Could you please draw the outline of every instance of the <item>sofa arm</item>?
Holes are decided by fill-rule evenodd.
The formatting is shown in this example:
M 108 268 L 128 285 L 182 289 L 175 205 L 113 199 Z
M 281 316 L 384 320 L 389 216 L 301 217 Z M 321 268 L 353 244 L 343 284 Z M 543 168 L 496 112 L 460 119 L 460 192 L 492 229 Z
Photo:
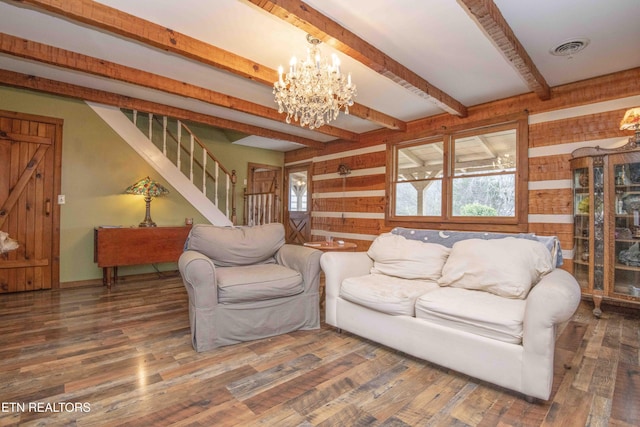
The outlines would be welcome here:
M 178 263 L 178 267 L 189 296 L 190 304 L 197 308 L 210 308 L 218 305 L 217 292 L 217 281 L 215 272 L 216 268 L 211 259 L 197 251 L 187 250 L 181 254 Z
M 277 263 L 300 273 L 304 282 L 305 292 L 318 292 L 320 272 L 320 257 L 323 253 L 318 250 L 304 246 L 289 244 L 284 244 L 277 252 L 275 257 Z
M 368 256 L 366 252 L 328 252 L 323 254 L 320 261 L 322 269 L 325 275 L 325 290 L 326 300 L 325 307 L 326 311 L 325 320 L 329 325 L 338 326 L 337 321 L 336 306 L 341 284 L 343 280 L 349 277 L 355 277 L 369 274 L 374 261 Z
M 555 325 L 567 321 L 575 313 L 581 298 L 580 286 L 572 275 L 563 269 L 555 269 L 540 280 L 532 289 L 527 298 L 524 321 L 523 344 L 525 351 L 543 355 L 555 346 Z

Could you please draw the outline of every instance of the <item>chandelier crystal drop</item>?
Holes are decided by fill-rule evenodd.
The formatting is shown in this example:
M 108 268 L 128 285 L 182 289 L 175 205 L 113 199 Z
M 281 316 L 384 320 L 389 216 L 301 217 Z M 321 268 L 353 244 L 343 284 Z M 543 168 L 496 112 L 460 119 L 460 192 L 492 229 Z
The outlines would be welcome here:
M 351 81 L 350 73 L 346 76 L 341 73 L 339 58 L 333 53 L 331 63 L 321 56 L 319 46 L 320 40 L 307 34 L 307 40 L 311 45 L 308 50 L 307 58 L 299 64 L 295 55 L 291 60 L 288 72 L 285 76 L 281 65 L 278 70 L 279 78 L 274 84 L 273 92 L 278 106 L 279 113 L 286 113 L 286 123 L 291 123 L 291 119 L 299 121 L 300 127 L 308 126 L 310 130 L 317 128 L 337 118 L 340 109 L 344 107 L 345 114 L 349 114 L 349 107 L 354 104 L 353 99 L 356 95 L 356 87 Z

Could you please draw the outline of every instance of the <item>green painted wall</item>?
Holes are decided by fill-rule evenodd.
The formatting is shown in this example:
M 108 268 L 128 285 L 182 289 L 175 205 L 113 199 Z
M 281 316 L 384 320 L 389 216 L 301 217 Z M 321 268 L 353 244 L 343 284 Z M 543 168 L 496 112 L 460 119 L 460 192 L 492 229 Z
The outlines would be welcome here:
M 194 223 L 207 223 L 203 216 L 169 185 L 123 140 L 109 127 L 82 101 L 24 90 L 0 86 L 0 109 L 63 119 L 62 184 L 61 194 L 66 195 L 66 204 L 61 206 L 60 241 L 60 283 L 81 281 L 102 278 L 102 272 L 93 261 L 93 228 L 99 225 L 137 226 L 144 218 L 145 206 L 141 197 L 123 194 L 124 189 L 138 180 L 148 175 L 166 185 L 170 192 L 168 196 L 154 199 L 151 205 L 151 217 L 159 226 L 183 225 L 186 217 L 194 218 Z M 222 164 L 229 169 L 236 169 L 238 176 L 237 196 L 238 218 L 242 221 L 243 183 L 246 178 L 248 162 L 261 163 L 282 166 L 284 162 L 284 153 L 249 147 L 236 146 L 229 143 L 222 132 L 203 126 L 193 126 L 192 130 L 206 145 L 211 146 Z M 153 266 L 132 266 L 118 269 L 121 276 L 155 271 Z M 162 271 L 177 269 L 175 263 L 156 266 Z

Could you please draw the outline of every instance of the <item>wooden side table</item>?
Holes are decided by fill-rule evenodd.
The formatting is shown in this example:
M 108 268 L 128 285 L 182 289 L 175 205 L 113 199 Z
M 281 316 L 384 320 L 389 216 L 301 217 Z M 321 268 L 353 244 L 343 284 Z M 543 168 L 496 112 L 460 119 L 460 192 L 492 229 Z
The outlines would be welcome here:
M 176 227 L 95 227 L 94 232 L 94 260 L 103 270 L 103 283 L 110 288 L 112 283 L 117 281 L 117 270 L 119 266 L 161 263 L 166 262 L 177 262 L 183 250 L 191 226 L 180 226 Z
M 337 251 L 342 251 L 355 252 L 357 248 L 357 244 L 350 242 L 345 242 L 342 244 L 338 244 L 336 240 L 330 242 L 326 241 L 310 242 L 304 243 L 304 247 L 305 246 L 320 250 L 324 252 Z M 325 285 L 323 281 L 321 281 L 320 288 L 320 307 L 323 308 L 325 299 Z
M 344 242 L 343 244 L 339 244 L 335 241 L 330 242 L 325 241 L 321 242 L 310 242 L 304 243 L 304 246 L 310 247 L 312 248 L 321 250 L 326 252 L 331 251 L 355 251 L 357 247 L 357 244 L 350 242 Z

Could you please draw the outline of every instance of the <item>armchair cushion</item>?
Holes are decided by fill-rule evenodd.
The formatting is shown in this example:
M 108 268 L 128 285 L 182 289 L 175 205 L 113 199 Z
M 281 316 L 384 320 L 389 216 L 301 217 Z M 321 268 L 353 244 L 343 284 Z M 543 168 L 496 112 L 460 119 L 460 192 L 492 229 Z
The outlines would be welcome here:
M 264 224 L 259 227 L 224 227 L 205 224 L 197 224 L 193 226 L 185 245 L 185 250 L 195 250 L 210 258 L 216 266 L 233 266 L 250 265 L 268 262 L 275 262 L 274 255 L 285 244 L 284 229 L 281 223 Z
M 249 266 L 233 267 L 223 267 L 217 269 L 218 291 L 218 302 L 223 303 L 237 303 L 258 301 L 291 296 L 302 293 L 304 289 L 301 274 L 291 269 L 275 264 L 258 264 Z

